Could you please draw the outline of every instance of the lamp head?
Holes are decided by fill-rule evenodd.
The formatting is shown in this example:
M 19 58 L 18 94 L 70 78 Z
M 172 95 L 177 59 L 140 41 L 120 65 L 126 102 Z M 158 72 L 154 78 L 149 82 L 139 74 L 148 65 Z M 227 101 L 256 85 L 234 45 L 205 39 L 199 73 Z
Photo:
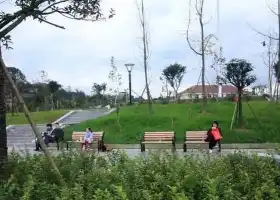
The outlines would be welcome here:
M 126 66 L 128 72 L 131 72 L 134 66 L 134 64 L 132 63 L 128 63 L 124 65 Z

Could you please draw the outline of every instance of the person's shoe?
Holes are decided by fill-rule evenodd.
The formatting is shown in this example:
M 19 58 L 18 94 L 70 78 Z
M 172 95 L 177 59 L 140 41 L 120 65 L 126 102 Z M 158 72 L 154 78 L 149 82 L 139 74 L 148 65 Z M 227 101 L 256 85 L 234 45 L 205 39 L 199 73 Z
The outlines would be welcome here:
M 34 151 L 39 151 L 39 149 L 34 149 Z
M 210 148 L 209 153 L 212 153 L 212 150 Z

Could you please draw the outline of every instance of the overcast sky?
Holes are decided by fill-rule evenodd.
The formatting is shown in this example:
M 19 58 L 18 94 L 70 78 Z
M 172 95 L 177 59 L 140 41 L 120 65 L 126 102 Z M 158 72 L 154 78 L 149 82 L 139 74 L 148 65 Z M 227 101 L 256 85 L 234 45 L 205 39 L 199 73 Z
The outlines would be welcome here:
M 132 88 L 139 95 L 144 88 L 144 76 L 142 62 L 141 37 L 141 30 L 139 24 L 139 17 L 135 0 L 103 0 L 101 4 L 105 15 L 110 8 L 117 10 L 114 18 L 104 22 L 87 22 L 75 21 L 52 15 L 49 20 L 65 26 L 66 31 L 30 20 L 24 22 L 12 32 L 13 50 L 4 51 L 4 59 L 7 65 L 16 67 L 22 70 L 30 81 L 38 79 L 38 71 L 43 70 L 48 73 L 48 78 L 58 81 L 65 87 L 78 88 L 90 94 L 93 82 L 99 83 L 107 82 L 109 87 L 113 87 L 108 78 L 108 74 L 110 70 L 110 57 L 115 56 L 116 64 L 123 78 L 122 91 L 128 87 L 128 75 L 124 65 L 128 61 L 136 64 L 132 72 Z M 149 78 L 151 82 L 151 88 L 152 96 L 159 96 L 161 89 L 161 83 L 159 79 L 162 69 L 170 64 L 177 62 L 188 67 L 188 71 L 183 80 L 181 90 L 197 83 L 200 72 L 200 57 L 196 55 L 190 50 L 186 41 L 185 34 L 187 28 L 189 0 L 145 0 L 146 16 L 149 32 L 150 49 L 151 53 L 149 61 Z M 256 68 L 255 72 L 258 78 L 257 83 L 266 84 L 268 79 L 267 70 L 263 63 L 262 55 L 266 50 L 260 43 L 265 39 L 252 30 L 248 24 L 263 32 L 267 32 L 277 30 L 277 17 L 268 10 L 265 0 L 238 0 L 232 1 L 220 0 L 220 38 L 224 51 L 224 55 L 228 60 L 235 57 L 246 59 L 252 63 Z M 216 10 L 216 0 L 206 0 L 205 7 L 205 21 L 212 20 L 205 27 L 205 34 L 216 34 L 217 30 Z M 199 39 L 199 23 L 193 14 L 190 33 L 193 40 Z M 208 67 L 206 77 L 209 83 L 214 83 L 216 72 Z M 3 10 L 10 11 L 14 9 L 12 3 L 8 1 Z M 277 0 L 266 0 L 275 9 L 277 4 Z M 207 60 L 207 66 L 211 65 L 211 56 Z

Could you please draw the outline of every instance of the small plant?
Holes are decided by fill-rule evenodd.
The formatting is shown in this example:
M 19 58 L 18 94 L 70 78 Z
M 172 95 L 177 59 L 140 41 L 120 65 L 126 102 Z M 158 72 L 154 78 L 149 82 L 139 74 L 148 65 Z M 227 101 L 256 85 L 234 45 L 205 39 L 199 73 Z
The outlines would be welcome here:
M 105 157 L 92 154 L 77 153 L 67 154 L 63 153 L 55 158 L 56 163 L 67 184 L 63 189 L 58 185 L 45 157 L 29 155 L 22 157 L 14 153 L 10 154 L 7 172 L 7 179 L 0 183 L 0 199 L 15 199 L 34 200 L 38 199 L 47 200 L 78 200 L 82 199 L 87 200 L 144 200 L 153 199 L 180 200 L 223 199 L 227 200 L 240 199 L 279 199 L 280 191 L 280 171 L 278 167 L 271 158 L 263 158 L 256 156 L 249 156 L 239 153 L 213 159 L 208 159 L 208 157 L 197 157 L 193 156 L 179 157 L 175 154 L 170 154 L 164 151 L 164 156 L 158 152 L 145 157 L 130 158 L 125 154 L 121 152 L 112 152 Z

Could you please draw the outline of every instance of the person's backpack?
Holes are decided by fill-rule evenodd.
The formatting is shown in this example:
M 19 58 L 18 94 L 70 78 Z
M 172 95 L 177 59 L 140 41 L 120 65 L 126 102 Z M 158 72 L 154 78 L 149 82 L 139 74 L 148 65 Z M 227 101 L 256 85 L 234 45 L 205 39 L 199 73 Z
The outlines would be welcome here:
M 212 129 L 211 131 L 212 137 L 213 135 L 214 140 L 220 140 L 222 137 L 220 133 L 220 131 L 217 127 L 216 129 Z

